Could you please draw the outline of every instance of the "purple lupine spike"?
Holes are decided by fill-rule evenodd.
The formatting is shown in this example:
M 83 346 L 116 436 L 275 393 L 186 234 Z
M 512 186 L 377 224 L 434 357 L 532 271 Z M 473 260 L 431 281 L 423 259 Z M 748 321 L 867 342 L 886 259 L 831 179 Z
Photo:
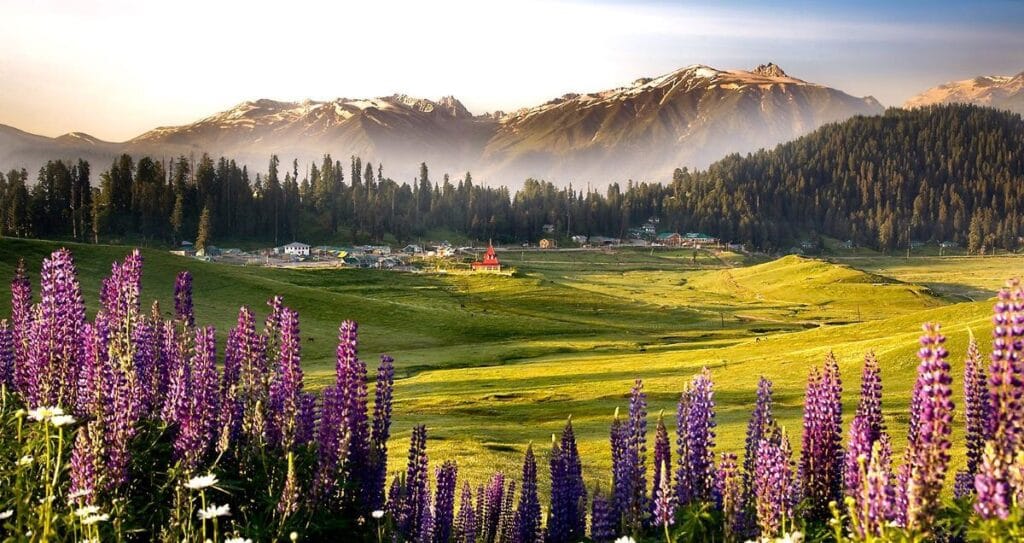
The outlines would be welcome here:
M 882 538 L 886 527 L 895 519 L 895 492 L 891 467 L 891 447 L 888 436 L 884 433 L 873 443 L 870 453 L 858 456 L 860 481 L 856 484 L 857 494 L 852 495 L 853 505 L 849 512 L 853 519 L 851 523 L 854 534 L 860 539 Z M 869 422 L 859 422 L 860 432 L 865 435 L 869 434 Z
M 222 372 L 221 395 L 227 395 L 230 390 L 239 384 L 241 377 L 242 356 L 241 349 L 241 332 L 236 328 L 229 330 L 225 346 L 224 363 Z
M 769 437 L 776 433 L 777 428 L 772 413 L 772 382 L 763 376 L 759 380 L 755 405 L 748 423 L 745 443 L 743 469 L 745 482 L 748 492 L 752 485 L 756 452 L 761 440 Z
M 426 498 L 421 507 L 420 521 L 420 525 L 418 533 L 415 539 L 416 543 L 434 543 L 435 521 L 429 491 L 428 492 Z
M 387 444 L 390 434 L 394 373 L 393 359 L 389 356 L 382 355 L 375 382 L 375 398 L 373 418 L 371 433 L 371 476 L 366 488 L 370 508 L 379 508 L 383 502 L 383 493 L 387 470 L 387 461 L 388 453 Z
M 436 472 L 436 494 L 434 502 L 434 543 L 448 543 L 454 533 L 453 528 L 458 467 L 453 461 L 446 461 Z
M 537 466 L 531 443 L 526 450 L 522 474 L 522 485 L 519 502 L 515 514 L 515 525 L 516 541 L 524 543 L 538 543 L 542 542 L 541 521 L 541 510 L 537 492 Z
M 141 280 L 143 260 L 139 251 L 135 249 L 120 263 L 115 262 L 112 266 L 111 276 L 104 281 L 104 287 L 101 298 L 108 317 L 113 335 L 121 337 L 130 337 L 130 329 L 139 317 L 141 312 Z
M 862 375 L 860 397 L 856 415 L 864 418 L 868 426 L 870 442 L 875 442 L 885 429 L 881 406 L 882 390 L 881 371 L 874 352 L 868 352 L 865 357 Z
M 159 359 L 158 333 L 154 330 L 153 325 L 147 322 L 139 322 L 132 331 L 132 341 L 134 345 L 133 365 L 135 372 L 135 377 L 142 406 L 140 407 L 149 414 L 158 401 Z
M 760 441 L 755 459 L 755 467 L 753 488 L 758 525 L 761 537 L 771 538 L 777 535 L 787 519 L 792 517 L 793 498 L 792 491 L 795 485 L 788 441 L 783 434 L 780 443 L 765 438 Z
M 939 325 L 925 324 L 920 342 L 918 375 L 914 390 L 919 402 L 917 412 L 911 415 L 917 419 L 918 432 L 916 441 L 908 443 L 906 461 L 908 475 L 904 476 L 905 486 L 902 491 L 906 499 L 905 522 L 907 528 L 926 534 L 930 532 L 940 504 L 939 500 L 950 457 L 949 450 L 951 446 L 949 438 L 951 432 L 953 409 L 950 368 L 946 358 L 948 353 L 944 347 L 945 338 L 941 335 Z
M 4 386 L 9 389 L 12 387 L 14 379 L 14 368 L 15 346 L 12 328 L 7 319 L 0 320 L 0 386 Z
M 193 471 L 199 468 L 212 447 L 217 436 L 219 405 L 219 378 L 216 367 L 216 353 L 215 332 L 211 326 L 195 330 L 195 350 L 189 365 L 189 380 L 187 386 L 188 391 L 184 410 L 177 415 L 179 430 L 174 445 L 176 455 L 180 460 L 187 471 Z
M 387 499 L 384 508 L 386 515 L 393 519 L 397 526 L 401 526 L 404 521 L 403 513 L 405 509 L 405 494 L 406 488 L 404 476 L 396 476 L 392 478 L 387 495 Z
M 85 323 L 82 328 L 81 335 L 81 354 L 75 414 L 81 418 L 90 417 L 97 418 L 102 417 L 104 402 L 104 389 L 103 382 L 107 360 L 107 339 L 105 319 L 105 315 L 101 312 L 97 315 L 94 323 Z
M 453 529 L 453 539 L 454 543 L 475 543 L 477 530 L 476 525 L 476 517 L 472 492 L 469 482 L 465 482 L 463 485 L 458 516 L 455 521 Z
M 587 494 L 582 475 L 582 467 L 571 419 L 568 419 L 562 434 L 560 444 L 553 438 L 553 448 L 551 460 L 551 490 L 550 513 L 547 528 L 547 539 L 549 543 L 566 543 L 579 541 L 585 536 L 586 524 L 586 508 Z
M 167 385 L 161 415 L 162 420 L 169 424 L 177 424 L 186 413 L 189 399 L 190 367 L 185 358 L 183 342 L 177 329 L 171 321 L 167 321 L 163 324 L 162 343 L 162 355 L 165 362 L 167 377 Z
M 483 492 L 478 492 L 478 500 L 481 504 L 480 511 L 478 515 L 478 538 L 484 541 L 494 541 L 498 531 L 505 492 L 505 475 L 501 472 L 497 472 L 491 478 Z
M 612 487 L 609 502 L 612 513 L 618 523 L 628 506 L 630 495 L 629 481 L 632 470 L 628 453 L 628 428 L 619 417 L 619 411 L 617 407 L 614 414 L 610 432 L 610 442 L 612 462 Z
M 411 438 L 405 484 L 403 508 L 400 514 L 400 523 L 399 530 L 408 539 L 415 538 L 421 528 L 423 505 L 429 499 L 428 480 L 428 462 L 426 450 L 426 441 L 427 437 L 425 425 L 414 426 Z
M 281 491 L 276 508 L 277 513 L 282 519 L 286 519 L 297 512 L 300 504 L 300 485 L 295 466 L 294 452 L 289 450 L 287 454 L 287 469 L 284 486 Z
M 653 473 L 652 484 L 652 489 L 657 490 L 661 485 L 662 470 L 657 467 L 663 465 L 672 466 L 671 451 L 672 446 L 669 440 L 668 432 L 664 422 L 664 411 L 659 413 L 655 434 L 653 453 L 653 457 L 655 469 Z M 672 474 L 670 470 L 669 474 L 670 478 Z
M 591 539 L 596 543 L 610 543 L 615 539 L 617 522 L 615 513 L 610 503 L 598 487 L 595 491 L 592 504 L 591 519 Z
M 708 369 L 704 368 L 700 374 L 696 375 L 681 396 L 677 413 L 677 458 L 678 466 L 675 477 L 676 497 L 680 504 L 688 504 L 698 502 L 711 502 L 714 498 L 714 462 L 715 418 L 713 395 L 713 385 Z
M 675 508 L 676 500 L 672 490 L 671 479 L 668 468 L 668 463 L 663 462 L 658 470 L 661 474 L 658 478 L 659 482 L 659 486 L 655 489 L 654 512 L 654 519 L 657 526 L 667 527 L 674 524 L 675 520 Z
M 102 453 L 101 437 L 96 428 L 97 422 L 91 421 L 85 424 L 78 430 L 72 450 L 70 462 L 70 483 L 69 494 L 74 504 L 82 505 L 95 503 L 97 489 L 98 467 Z
M 725 534 L 725 541 L 745 541 L 748 529 L 746 510 L 747 499 L 745 493 L 743 475 L 737 462 L 737 456 L 732 453 L 722 453 L 717 472 L 717 492 L 721 499 L 721 509 L 723 516 L 723 527 Z
M 303 383 L 303 375 L 300 358 L 301 343 L 300 339 L 298 314 L 289 308 L 284 308 L 281 313 L 280 326 L 280 353 L 278 359 L 278 365 L 270 390 L 269 406 L 271 427 L 271 442 L 286 450 L 292 450 L 296 443 L 297 426 Z
M 300 405 L 299 409 L 296 433 L 296 444 L 301 446 L 309 443 L 313 440 L 316 422 L 316 415 L 317 397 L 314 393 L 304 392 L 300 394 Z
M 182 271 L 177 274 L 175 284 L 174 294 L 175 310 L 175 318 L 188 327 L 193 327 L 195 323 L 192 295 L 192 274 L 188 271 Z
M 249 307 L 243 305 L 239 311 L 236 327 L 232 331 L 236 339 L 236 352 L 232 357 L 237 359 L 238 367 L 238 374 L 236 395 L 243 406 L 241 426 L 243 435 L 248 440 L 258 442 L 262 441 L 267 431 L 266 425 L 269 394 L 269 386 L 271 379 L 267 355 L 267 337 L 256 332 L 255 317 Z M 229 382 L 230 377 L 227 366 L 225 370 L 225 380 Z
M 31 377 L 28 362 L 28 336 L 31 317 L 32 295 L 31 283 L 26 272 L 24 259 L 19 259 L 16 268 L 15 275 L 11 283 L 11 314 L 12 336 L 14 344 L 14 364 L 13 377 L 15 389 L 25 391 Z
M 798 473 L 802 484 L 802 494 L 810 506 L 807 515 L 818 520 L 826 520 L 832 515 L 828 504 L 833 501 L 840 501 L 843 485 L 844 464 L 841 442 L 842 423 L 841 394 L 838 365 L 834 356 L 829 352 L 822 372 L 815 367 L 809 376 L 805 401 L 803 423 L 804 427 L 803 442 Z
M 629 469 L 625 490 L 627 499 L 624 503 L 623 517 L 625 525 L 635 533 L 639 533 L 646 521 L 649 511 L 647 490 L 646 467 L 646 450 L 647 410 L 646 395 L 643 391 L 643 382 L 638 379 L 635 383 L 630 396 L 629 416 L 626 423 L 626 464 Z
M 59 249 L 43 262 L 40 283 L 40 302 L 35 310 L 36 316 L 30 327 L 31 343 L 28 354 L 28 363 L 32 377 L 28 390 L 28 402 L 30 406 L 49 405 L 74 406 L 78 377 L 81 328 L 85 322 L 85 308 L 80 289 L 73 257 L 68 249 Z
M 966 465 L 965 469 L 956 474 L 954 490 L 954 495 L 959 498 L 974 494 L 974 482 L 983 451 L 990 404 L 986 385 L 987 377 L 982 362 L 982 355 L 977 342 L 973 336 L 970 339 L 965 360 L 964 375 L 964 385 Z
M 519 524 L 515 502 L 516 481 L 511 479 L 504 493 L 498 517 L 498 526 L 494 540 L 495 542 L 508 541 L 517 541 L 517 535 L 519 532 Z
M 353 321 L 344 321 L 339 328 L 336 355 L 336 384 L 342 396 L 342 434 L 348 443 L 348 455 L 346 469 L 350 486 L 358 490 L 352 493 L 352 497 L 358 500 L 352 505 L 359 509 L 368 511 L 369 504 L 361 499 L 363 489 L 368 486 L 366 480 L 370 474 L 370 433 L 367 406 L 366 364 L 357 358 L 357 341 L 358 325 Z
M 315 499 L 320 503 L 327 503 L 333 498 L 338 474 L 338 466 L 342 459 L 340 446 L 342 417 L 342 399 L 337 387 L 332 385 L 323 390 L 323 399 L 317 433 L 317 467 L 313 490 Z M 374 507 L 379 508 L 383 506 L 383 501 Z M 382 490 L 385 482 L 381 481 Z

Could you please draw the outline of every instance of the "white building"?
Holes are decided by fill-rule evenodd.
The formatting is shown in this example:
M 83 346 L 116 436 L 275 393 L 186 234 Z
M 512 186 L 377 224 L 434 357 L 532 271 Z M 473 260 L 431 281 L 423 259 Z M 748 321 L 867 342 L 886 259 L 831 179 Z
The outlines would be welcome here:
M 284 254 L 299 256 L 310 256 L 310 245 L 299 242 L 293 242 L 283 246 L 281 249 Z

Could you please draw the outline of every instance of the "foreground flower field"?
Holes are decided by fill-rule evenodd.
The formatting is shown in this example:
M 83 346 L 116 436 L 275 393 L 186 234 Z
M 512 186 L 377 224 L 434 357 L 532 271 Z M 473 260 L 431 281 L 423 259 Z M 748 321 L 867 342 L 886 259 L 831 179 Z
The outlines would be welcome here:
M 953 381 L 939 325 L 924 325 L 905 453 L 895 459 L 882 415 L 882 372 L 872 354 L 866 354 L 856 413 L 843 430 L 842 384 L 835 358 L 829 357 L 808 377 L 802 433 L 781 427 L 772 414 L 772 382 L 761 378 L 742 456 L 715 452 L 714 377 L 705 369 L 681 393 L 673 426 L 660 414 L 654 422 L 650 456 L 647 404 L 643 381 L 635 381 L 626 412 L 610 421 L 611 474 L 588 474 L 598 485 L 586 485 L 571 419 L 550 446 L 529 446 L 519 474 L 496 473 L 486 481 L 463 480 L 454 461 L 428 463 L 428 430 L 420 425 L 414 429 L 404 473 L 387 473 L 394 369 L 391 358 L 381 358 L 371 402 L 367 365 L 357 357 L 357 324 L 347 321 L 339 326 L 335 381 L 318 394 L 304 389 L 298 314 L 274 296 L 261 326 L 251 308 L 242 307 L 219 357 L 213 328 L 194 323 L 191 276 L 184 271 L 176 281 L 173 317 L 142 305 L 142 259 L 136 251 L 114 265 L 102 288 L 100 310 L 88 320 L 71 253 L 61 249 L 43 263 L 37 304 L 33 303 L 32 284 L 21 267 L 11 285 L 12 315 L 0 325 L 0 425 L 0 535 L 12 541 L 86 540 L 253 541 L 301 540 L 502 543 L 613 541 L 624 536 L 653 541 L 740 541 L 785 537 L 812 540 L 918 541 L 949 540 L 1013 541 L 1024 537 L 1024 517 L 1018 504 L 1024 497 L 1024 290 L 1012 282 L 996 302 L 992 347 L 987 362 L 977 341 L 965 352 L 964 405 L 957 413 L 951 400 Z M 966 470 L 948 474 L 953 424 L 966 425 Z M 550 477 L 550 495 L 539 496 L 538 471 Z

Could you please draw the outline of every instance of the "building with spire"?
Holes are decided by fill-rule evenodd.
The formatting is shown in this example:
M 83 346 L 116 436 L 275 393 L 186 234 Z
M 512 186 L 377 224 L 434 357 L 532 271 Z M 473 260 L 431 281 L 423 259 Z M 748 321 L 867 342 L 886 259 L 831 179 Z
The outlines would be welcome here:
M 488 248 L 485 253 L 482 261 L 477 261 L 472 263 L 473 270 L 477 272 L 496 272 L 501 271 L 501 264 L 496 254 L 492 244 L 489 242 Z

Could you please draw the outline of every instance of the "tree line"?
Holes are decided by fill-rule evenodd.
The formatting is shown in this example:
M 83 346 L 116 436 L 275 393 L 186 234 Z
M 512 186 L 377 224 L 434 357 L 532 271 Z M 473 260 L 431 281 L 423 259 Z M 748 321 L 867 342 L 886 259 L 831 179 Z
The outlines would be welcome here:
M 134 238 L 169 244 L 192 239 L 250 239 L 277 244 L 298 239 L 313 242 L 406 241 L 435 232 L 503 242 L 538 240 L 550 224 L 558 237 L 576 234 L 624 237 L 629 229 L 657 216 L 664 231 L 698 231 L 763 250 L 782 250 L 799 241 L 827 236 L 886 251 L 914 241 L 953 242 L 977 251 L 987 248 L 1015 249 L 1021 247 L 1024 173 L 1024 124 L 1018 115 L 973 106 L 953 105 L 911 110 L 892 109 L 880 116 L 855 118 L 828 126 L 792 142 L 745 156 L 729 155 L 703 171 L 676 170 L 669 183 L 612 183 L 602 192 L 528 179 L 519 190 L 475 184 L 469 171 L 459 179 L 432 180 L 426 163 L 416 179 L 399 182 L 385 175 L 383 164 L 371 164 L 354 155 L 344 163 L 328 155 L 301 171 L 297 159 L 286 165 L 272 155 L 265 171 L 253 173 L 229 158 L 181 157 L 171 160 L 119 156 L 93 185 L 89 163 L 55 160 L 40 169 L 34 186 L 23 169 L 0 175 L 0 235 L 54 237 L 87 240 Z

